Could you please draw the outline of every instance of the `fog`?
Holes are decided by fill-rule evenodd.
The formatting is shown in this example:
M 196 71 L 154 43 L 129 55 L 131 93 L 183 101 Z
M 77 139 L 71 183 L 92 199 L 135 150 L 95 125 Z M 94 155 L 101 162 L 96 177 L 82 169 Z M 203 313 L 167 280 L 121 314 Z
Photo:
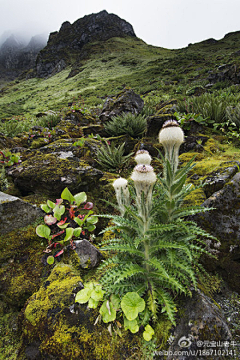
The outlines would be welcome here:
M 195 43 L 209 38 L 222 39 L 226 33 L 234 31 L 240 30 L 240 22 L 239 18 L 240 8 L 240 0 L 149 0 L 146 2 L 142 2 L 135 0 L 124 0 L 116 2 L 108 0 L 89 0 L 85 2 L 78 0 L 0 0 L 0 43 L 7 37 L 1 37 L 4 32 L 17 34 L 27 43 L 33 35 L 58 31 L 64 21 L 69 21 L 72 23 L 83 16 L 103 10 L 113 13 L 126 20 L 132 25 L 137 36 L 149 44 L 163 47 L 171 49 L 185 47 L 190 43 Z

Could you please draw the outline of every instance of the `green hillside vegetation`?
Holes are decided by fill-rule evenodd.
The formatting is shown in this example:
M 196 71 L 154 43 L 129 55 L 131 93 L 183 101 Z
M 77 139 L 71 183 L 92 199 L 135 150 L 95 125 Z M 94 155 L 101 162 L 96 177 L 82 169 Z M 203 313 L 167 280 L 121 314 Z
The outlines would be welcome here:
M 177 100 L 181 112 L 199 113 L 199 107 L 203 108 L 202 104 L 192 106 L 194 95 L 205 93 L 211 93 L 215 103 L 216 96 L 228 106 L 236 106 L 239 100 L 240 95 L 238 86 L 229 81 L 219 81 L 206 88 L 209 83 L 208 76 L 210 71 L 216 72 L 219 67 L 225 65 L 234 66 L 237 72 L 240 65 L 238 50 L 240 45 L 240 33 L 232 33 L 225 36 L 222 40 L 216 41 L 212 39 L 196 44 L 191 44 L 186 48 L 175 50 L 170 50 L 149 45 L 137 38 L 130 37 L 120 38 L 112 38 L 104 42 L 97 42 L 85 45 L 84 50 L 88 55 L 86 59 L 74 63 L 73 68 L 69 67 L 54 76 L 47 79 L 33 78 L 21 78 L 4 86 L 0 93 L 0 119 L 5 122 L 11 119 L 21 121 L 24 130 L 28 129 L 35 124 L 35 116 L 40 112 L 51 110 L 61 113 L 68 111 L 68 104 L 74 101 L 77 109 L 89 111 L 96 107 L 101 108 L 106 97 L 115 95 L 125 87 L 130 87 L 137 93 L 141 95 L 145 102 L 145 112 L 152 114 L 156 111 L 156 104 L 173 98 Z M 201 101 L 202 97 L 197 96 L 196 102 Z M 205 111 L 204 117 L 209 114 Z M 0 127 L 5 126 L 3 122 Z

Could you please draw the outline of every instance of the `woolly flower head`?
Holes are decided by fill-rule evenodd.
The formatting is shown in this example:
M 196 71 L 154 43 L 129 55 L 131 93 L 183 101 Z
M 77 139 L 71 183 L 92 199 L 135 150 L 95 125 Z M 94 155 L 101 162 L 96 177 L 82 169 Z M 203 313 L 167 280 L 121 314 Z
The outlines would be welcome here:
M 162 128 L 159 133 L 159 142 L 163 144 L 163 146 L 174 146 L 178 147 L 183 143 L 184 139 L 184 134 L 177 121 L 173 120 L 168 120 L 163 124 Z
M 148 151 L 146 150 L 138 150 L 135 156 L 135 160 L 137 163 L 138 164 L 150 165 L 152 159 Z
M 127 189 L 128 183 L 128 181 L 124 178 L 121 177 L 117 179 L 113 182 L 113 186 L 116 192 L 123 190 L 123 191 Z
M 156 181 L 156 175 L 151 165 L 139 164 L 137 165 L 136 165 L 132 173 L 131 178 L 135 183 L 143 183 L 150 186 L 151 185 L 153 185 Z

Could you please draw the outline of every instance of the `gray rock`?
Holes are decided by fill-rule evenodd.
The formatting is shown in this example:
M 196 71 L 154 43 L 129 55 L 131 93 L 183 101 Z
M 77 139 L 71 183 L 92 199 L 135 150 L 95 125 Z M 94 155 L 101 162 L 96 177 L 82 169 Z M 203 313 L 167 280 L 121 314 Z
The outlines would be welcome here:
M 43 216 L 42 210 L 30 204 L 25 202 L 17 197 L 16 197 L 0 192 L 0 216 L 1 220 L 0 225 L 0 233 L 5 234 L 11 231 L 28 225 L 34 222 L 38 217 Z
M 214 209 L 194 216 L 194 221 L 198 222 L 198 225 L 216 237 L 221 243 L 217 260 L 205 258 L 205 267 L 210 271 L 218 271 L 223 278 L 234 291 L 240 292 L 240 224 L 239 220 L 240 216 L 240 172 L 237 172 L 231 180 L 224 185 L 222 189 L 212 194 L 203 204 L 204 207 L 212 208 Z
M 111 120 L 112 117 L 120 115 L 121 113 L 128 112 L 138 115 L 142 110 L 144 105 L 144 102 L 139 95 L 135 93 L 132 89 L 128 90 L 125 90 L 119 94 L 115 97 L 112 98 L 110 97 L 107 98 L 103 106 L 102 111 L 99 117 L 101 121 Z
M 195 359 L 202 360 L 207 358 L 210 359 L 211 357 L 201 356 L 200 351 L 209 350 L 209 346 L 211 342 L 222 342 L 226 341 L 230 342 L 232 338 L 227 322 L 222 311 L 218 306 L 213 303 L 211 299 L 204 295 L 201 291 L 197 290 L 192 297 L 184 301 L 184 313 L 181 317 L 179 322 L 175 328 L 172 336 L 173 340 L 168 350 L 167 360 L 171 360 L 175 359 L 180 360 L 191 360 Z M 224 358 L 222 356 L 212 357 L 216 360 Z M 210 349 L 223 349 L 214 346 Z M 179 356 L 170 355 L 175 353 Z
M 80 266 L 83 268 L 92 268 L 96 267 L 99 263 L 102 257 L 102 255 L 98 249 L 91 244 L 88 240 L 84 239 L 82 240 L 76 240 L 75 242 L 76 246 L 75 250 L 80 260 Z

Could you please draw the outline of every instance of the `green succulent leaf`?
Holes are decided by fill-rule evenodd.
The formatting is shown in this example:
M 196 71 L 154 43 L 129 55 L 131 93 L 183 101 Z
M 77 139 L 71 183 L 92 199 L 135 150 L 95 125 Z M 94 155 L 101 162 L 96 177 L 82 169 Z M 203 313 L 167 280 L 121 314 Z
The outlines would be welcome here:
M 56 205 L 53 210 L 54 216 L 59 221 L 61 220 L 61 216 L 65 213 L 65 206 L 63 205 Z
M 90 232 L 94 231 L 96 227 L 96 226 L 92 224 L 88 224 L 90 225 L 87 225 L 87 230 Z
M 61 195 L 61 198 L 65 200 L 69 201 L 70 205 L 71 203 L 72 205 L 75 200 L 74 197 L 71 193 L 67 187 L 63 190 L 63 191 Z
M 67 227 L 66 232 L 65 236 L 64 241 L 68 241 L 72 238 L 74 231 L 74 229 L 72 228 L 68 228 Z
M 101 315 L 103 322 L 106 323 L 113 321 L 116 319 L 116 311 L 113 307 L 113 305 L 109 300 L 105 300 L 101 307 L 99 311 Z
M 51 212 L 53 210 L 46 204 L 41 204 L 40 206 L 43 211 L 47 213 Z
M 55 209 L 53 208 L 57 205 L 55 203 L 49 200 L 47 200 L 47 206 L 52 209 Z
M 79 193 L 74 195 L 74 201 L 75 201 L 77 206 L 78 206 L 83 203 L 87 201 L 87 196 L 85 192 L 81 192 Z
M 82 228 L 80 227 L 76 228 L 74 228 L 73 235 L 73 236 L 78 237 L 79 237 L 82 231 Z
M 86 221 L 88 222 L 86 223 L 92 224 L 96 224 L 98 221 L 98 217 L 96 216 L 90 216 L 92 217 L 88 217 Z
M 129 329 L 132 333 L 135 333 L 139 331 L 139 327 L 138 323 L 137 318 L 133 320 L 128 320 L 125 316 L 124 319 L 124 329 L 127 330 Z
M 84 220 L 79 219 L 81 218 L 75 217 L 74 216 L 74 220 L 79 226 L 83 226 L 82 225 L 84 222 Z
M 59 225 L 57 226 L 61 229 L 66 229 L 68 227 L 69 223 L 64 223 L 66 224 Z
M 36 228 L 36 234 L 40 237 L 42 237 L 48 239 L 49 237 L 51 232 L 50 228 L 46 225 L 38 225 Z
M 121 302 L 121 307 L 127 319 L 131 321 L 137 318 L 139 312 L 142 312 L 145 308 L 145 301 L 135 292 L 128 292 L 123 298 Z
M 54 263 L 54 256 L 50 255 L 52 256 L 48 256 L 47 261 L 48 264 L 51 265 Z
M 149 324 L 145 326 L 145 331 L 143 332 L 143 336 L 146 341 L 150 341 L 151 340 L 153 335 L 154 335 L 154 331 L 152 327 Z

